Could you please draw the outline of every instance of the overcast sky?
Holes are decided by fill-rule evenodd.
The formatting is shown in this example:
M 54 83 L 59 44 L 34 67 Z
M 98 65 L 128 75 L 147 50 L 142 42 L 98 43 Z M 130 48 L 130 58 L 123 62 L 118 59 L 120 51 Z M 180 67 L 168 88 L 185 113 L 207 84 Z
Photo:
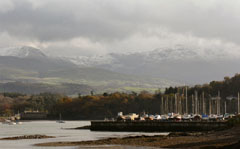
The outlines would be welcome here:
M 225 50 L 233 54 L 240 53 L 240 0 L 0 0 L 0 47 L 18 46 L 25 45 L 40 48 L 48 54 L 69 56 L 103 54 L 111 52 L 124 52 L 147 51 L 164 47 L 172 47 L 180 44 L 187 47 L 191 47 L 194 50 L 202 49 L 206 48 L 219 50 Z

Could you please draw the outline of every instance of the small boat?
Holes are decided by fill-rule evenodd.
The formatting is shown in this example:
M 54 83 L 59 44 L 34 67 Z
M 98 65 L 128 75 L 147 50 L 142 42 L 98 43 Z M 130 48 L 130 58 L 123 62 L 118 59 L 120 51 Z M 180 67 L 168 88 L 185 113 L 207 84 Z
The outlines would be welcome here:
M 16 119 L 16 124 L 20 125 L 23 124 L 21 121 L 17 120 Z
M 4 124 L 8 124 L 12 121 L 8 120 L 5 120 L 1 123 Z
M 4 120 L 6 121 L 2 122 L 2 124 L 15 125 L 16 125 L 16 123 L 10 120 Z
M 55 122 L 60 123 L 64 123 L 66 122 L 62 120 L 62 117 L 60 113 L 59 116 L 59 120 Z
M 218 119 L 217 115 L 213 114 L 212 113 L 209 117 L 209 120 L 212 121 L 217 121 L 217 117 Z
M 204 115 L 203 113 L 202 118 L 202 120 L 205 121 L 209 121 L 209 116 L 208 115 Z
M 161 116 L 159 115 L 155 115 L 153 119 L 156 120 L 161 120 Z
M 11 125 L 16 125 L 16 122 L 12 122 L 12 121 L 8 124 Z
M 182 116 L 178 114 L 173 117 L 174 119 L 174 121 L 181 121 L 182 117 Z
M 170 118 L 169 117 L 168 115 L 161 115 L 161 121 L 166 121 Z
M 182 120 L 185 121 L 191 121 L 191 115 L 189 114 L 185 114 L 182 116 Z

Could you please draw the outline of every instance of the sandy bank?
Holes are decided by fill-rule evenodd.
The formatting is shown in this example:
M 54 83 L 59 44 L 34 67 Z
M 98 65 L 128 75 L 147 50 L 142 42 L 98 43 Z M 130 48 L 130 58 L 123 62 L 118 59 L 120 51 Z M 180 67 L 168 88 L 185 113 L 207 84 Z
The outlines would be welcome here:
M 240 127 L 235 127 L 230 129 L 221 131 L 202 133 L 172 133 L 167 136 L 137 136 L 133 137 L 117 138 L 109 138 L 100 140 L 92 141 L 69 142 L 55 142 L 36 144 L 36 146 L 70 146 L 91 145 L 108 145 L 112 144 L 119 145 L 142 146 L 160 147 L 175 148 L 215 148 L 232 147 L 239 146 L 240 137 Z

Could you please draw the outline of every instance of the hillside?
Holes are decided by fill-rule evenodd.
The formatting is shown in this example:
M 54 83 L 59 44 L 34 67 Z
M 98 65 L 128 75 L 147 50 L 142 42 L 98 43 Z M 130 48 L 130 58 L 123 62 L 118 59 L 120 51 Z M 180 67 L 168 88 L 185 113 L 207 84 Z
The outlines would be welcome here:
M 47 56 L 38 49 L 33 48 L 29 47 L 21 47 L 23 48 L 11 49 L 10 47 L 10 51 L 6 51 L 0 55 L 0 82 L 4 83 L 11 82 L 20 82 L 34 84 L 34 85 L 39 84 L 58 86 L 69 84 L 73 84 L 90 86 L 92 88 L 97 92 L 102 92 L 106 91 L 110 92 L 115 91 L 137 91 L 146 90 L 153 91 L 159 88 L 179 84 L 178 82 L 172 81 L 167 80 L 156 77 L 150 77 L 138 75 L 133 75 L 116 72 L 111 71 L 104 68 L 86 67 L 81 67 L 75 64 L 68 60 L 65 60 L 61 58 L 51 57 Z M 73 94 L 69 92 L 68 94 Z
M 225 76 L 231 76 L 240 71 L 239 65 L 240 65 L 239 59 L 239 55 L 235 54 L 235 55 L 226 49 L 219 49 L 218 53 L 216 49 L 194 49 L 194 47 L 187 47 L 179 45 L 169 48 L 162 48 L 144 52 L 118 53 L 112 53 L 105 55 L 85 57 L 69 57 L 65 59 L 68 59 L 77 65 L 82 66 L 94 67 L 106 69 L 111 71 L 133 75 L 143 75 L 153 77 L 164 78 L 170 80 L 180 80 L 186 84 L 197 84 L 206 83 L 212 80 L 221 80 Z

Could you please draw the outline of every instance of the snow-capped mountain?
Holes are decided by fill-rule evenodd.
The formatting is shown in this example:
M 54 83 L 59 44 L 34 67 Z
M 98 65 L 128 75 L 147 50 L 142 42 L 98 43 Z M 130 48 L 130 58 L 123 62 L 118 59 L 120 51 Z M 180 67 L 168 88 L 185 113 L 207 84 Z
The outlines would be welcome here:
M 46 56 L 41 50 L 34 48 L 24 46 L 26 47 L 22 47 L 8 48 L 0 49 L 0 82 L 15 82 L 13 81 L 28 83 L 40 83 L 52 84 L 56 85 L 61 88 L 61 84 L 72 84 L 71 87 L 76 90 L 75 85 L 88 85 L 84 87 L 92 87 L 99 90 L 100 92 L 107 91 L 114 91 L 115 88 L 119 91 L 126 91 L 129 87 L 138 89 L 141 88 L 145 89 L 148 88 L 152 91 L 153 89 L 175 85 L 180 84 L 176 81 L 173 81 L 160 78 L 154 78 L 142 76 L 137 75 L 127 74 L 123 72 L 111 71 L 111 68 L 102 69 L 106 66 L 113 66 L 113 68 L 117 65 L 115 55 L 116 54 L 111 54 L 107 56 L 83 57 L 72 58 L 56 57 Z M 16 88 L 20 89 L 22 87 L 17 84 Z
M 24 46 L 20 47 L 16 47 L 4 48 L 0 49 L 0 56 L 10 56 L 22 58 L 26 58 L 27 57 L 32 58 L 36 58 L 47 57 L 42 51 L 36 48 L 35 48 L 28 46 Z
M 96 55 L 94 56 L 84 56 L 68 57 L 60 57 L 63 59 L 68 60 L 77 65 L 81 66 L 85 66 L 89 67 L 99 65 L 109 64 L 113 63 L 114 58 L 110 55 Z
M 125 63 L 125 59 L 128 62 L 132 60 L 134 60 L 132 63 L 136 63 L 134 61 L 136 61 L 141 60 L 140 64 L 143 63 L 156 63 L 170 61 L 192 61 L 198 60 L 211 62 L 211 61 L 231 59 L 236 59 L 240 58 L 240 52 L 238 53 L 232 53 L 231 54 L 229 50 L 218 49 L 220 50 L 212 49 L 193 49 L 189 47 L 185 47 L 181 45 L 178 45 L 171 48 L 161 48 L 150 51 L 141 52 L 121 53 L 111 53 L 104 55 L 84 56 L 68 57 L 64 57 L 64 59 L 67 59 L 76 64 L 82 66 L 97 66 L 110 64 L 108 65 L 122 65 L 122 63 Z
M 143 75 L 153 77 L 168 78 L 166 79 L 182 81 L 191 84 L 200 83 L 205 83 L 212 80 L 220 80 L 224 77 L 233 75 L 236 73 L 240 72 L 240 67 L 239 69 L 240 61 L 239 63 L 240 54 L 237 50 L 219 49 L 208 49 L 204 48 L 200 49 L 193 49 L 190 47 L 186 47 L 179 45 L 169 48 L 163 48 L 157 49 L 150 51 L 145 52 L 125 53 L 111 53 L 107 55 L 103 56 L 81 57 L 67 58 L 72 62 L 78 65 L 84 66 L 88 66 L 107 69 L 113 71 L 123 73 L 138 75 Z
M 106 55 L 68 57 L 49 57 L 42 53 L 41 50 L 30 47 L 6 48 L 4 50 L 0 49 L 0 64 L 4 64 L 7 67 L 22 68 L 20 69 L 35 71 L 39 72 L 39 76 L 44 77 L 55 77 L 60 75 L 65 77 L 81 79 L 80 75 L 88 78 L 89 80 L 89 76 L 94 74 L 94 77 L 90 79 L 91 81 L 95 79 L 99 81 L 104 80 L 109 82 L 109 78 L 116 80 L 123 80 L 117 78 L 124 78 L 124 80 L 129 80 L 126 78 L 132 78 L 131 76 L 144 76 L 144 78 L 160 78 L 168 81 L 165 81 L 165 85 L 172 81 L 171 85 L 175 82 L 183 82 L 187 84 L 205 83 L 214 80 L 220 80 L 226 76 L 231 76 L 240 71 L 239 65 L 240 65 L 239 57 L 239 52 L 232 50 L 228 51 L 224 49 L 193 49 L 190 47 L 186 47 L 179 45 L 169 48 L 161 48 L 150 51 L 125 53 L 110 53 Z M 88 67 L 91 67 L 91 70 L 87 70 Z M 11 57 L 17 57 L 17 59 Z M 56 72 L 52 71 L 56 69 Z M 124 76 L 125 74 L 130 76 Z M 146 79 L 144 80 L 146 85 Z

